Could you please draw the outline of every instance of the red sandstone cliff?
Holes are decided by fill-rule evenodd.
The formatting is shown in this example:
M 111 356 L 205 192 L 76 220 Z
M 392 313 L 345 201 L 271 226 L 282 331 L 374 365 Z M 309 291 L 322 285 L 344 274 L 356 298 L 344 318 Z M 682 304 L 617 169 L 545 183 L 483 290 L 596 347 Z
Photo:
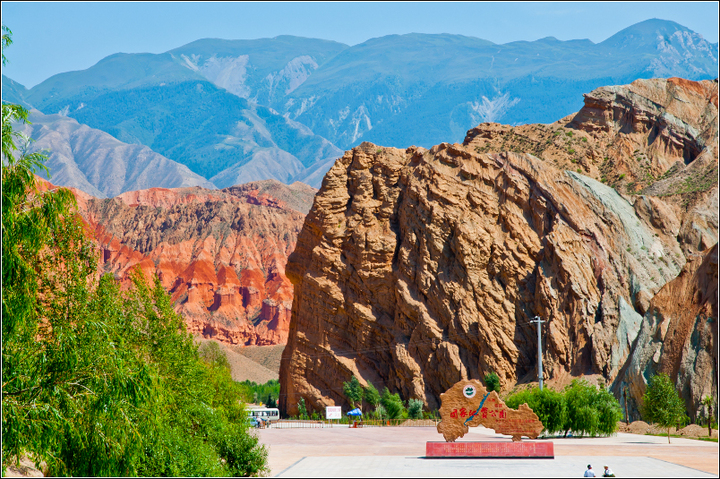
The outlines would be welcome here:
M 313 188 L 297 183 L 288 187 L 275 181 L 262 181 L 220 190 L 209 190 L 197 187 L 172 189 L 155 188 L 124 193 L 112 199 L 97 199 L 76 191 L 80 211 L 101 249 L 101 271 L 113 273 L 124 282 L 130 270 L 137 266 L 150 278 L 156 274 L 170 293 L 191 332 L 231 344 L 250 345 L 284 344 L 287 338 L 293 289 L 285 274 L 285 266 L 315 192 Z
M 547 376 L 601 374 L 608 381 L 621 381 L 633 356 L 633 346 L 646 319 L 657 307 L 660 289 L 682 271 L 687 257 L 717 243 L 717 83 L 671 80 L 639 80 L 631 85 L 601 88 L 586 96 L 586 106 L 578 114 L 551 125 L 505 126 L 487 123 L 469 131 L 464 144 L 400 150 L 364 143 L 341 157 L 326 176 L 287 265 L 287 275 L 295 287 L 288 343 L 281 363 L 281 407 L 293 414 L 300 397 L 315 411 L 330 403 L 345 403 L 341 384 L 353 375 L 437 408 L 439 395 L 461 378 L 479 378 L 494 369 L 505 386 L 533 378 L 537 366 L 535 330 L 527 321 L 536 314 L 545 318 L 545 366 Z M 705 341 L 691 345 L 695 353 L 717 343 Z M 680 323 L 678 337 L 687 338 L 687 321 Z M 717 376 L 717 355 L 707 371 Z

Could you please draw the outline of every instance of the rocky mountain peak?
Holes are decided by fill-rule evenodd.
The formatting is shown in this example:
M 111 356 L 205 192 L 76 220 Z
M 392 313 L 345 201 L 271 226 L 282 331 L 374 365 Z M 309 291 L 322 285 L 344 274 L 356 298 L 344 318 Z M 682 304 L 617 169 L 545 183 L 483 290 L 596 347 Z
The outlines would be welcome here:
M 390 149 L 365 142 L 348 152 L 327 173 L 287 265 L 287 276 L 295 287 L 290 333 L 281 367 L 282 407 L 292 414 L 300 397 L 313 409 L 344 402 L 341 384 L 353 376 L 437 408 L 439 395 L 460 379 L 479 379 L 494 370 L 505 386 L 531 381 L 536 373 L 536 332 L 528 320 L 537 314 L 545 319 L 545 368 L 550 382 L 571 376 L 599 375 L 609 382 L 622 381 L 637 338 L 661 288 L 679 275 L 688 258 L 703 248 L 703 241 L 717 243 L 717 180 L 692 192 L 675 192 L 668 196 L 623 194 L 605 183 L 609 160 L 619 169 L 638 156 L 638 144 L 646 144 L 647 164 L 667 173 L 668 164 L 717 168 L 716 144 L 705 140 L 703 123 L 717 117 L 711 82 L 694 84 L 686 90 L 682 81 L 654 80 L 598 90 L 587 96 L 584 110 L 555 124 L 511 126 L 485 123 L 468 132 L 464 144 L 442 143 L 431 148 Z

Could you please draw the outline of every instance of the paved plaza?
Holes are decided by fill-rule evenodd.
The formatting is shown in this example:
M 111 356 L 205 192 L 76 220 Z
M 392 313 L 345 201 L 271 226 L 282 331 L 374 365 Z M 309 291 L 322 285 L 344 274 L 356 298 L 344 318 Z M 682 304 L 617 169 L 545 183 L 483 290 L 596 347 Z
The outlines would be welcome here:
M 443 440 L 434 427 L 381 427 L 352 429 L 345 426 L 325 429 L 267 429 L 258 431 L 259 438 L 268 447 L 271 475 L 279 477 L 458 477 L 581 477 L 588 464 L 592 464 L 599 477 L 604 464 L 608 464 L 618 477 L 718 477 L 718 443 L 672 437 L 672 444 L 668 444 L 666 437 L 648 436 L 620 433 L 610 438 L 554 438 L 555 459 L 425 459 L 425 442 Z M 509 436 L 500 436 L 485 427 L 472 428 L 460 441 L 510 441 Z

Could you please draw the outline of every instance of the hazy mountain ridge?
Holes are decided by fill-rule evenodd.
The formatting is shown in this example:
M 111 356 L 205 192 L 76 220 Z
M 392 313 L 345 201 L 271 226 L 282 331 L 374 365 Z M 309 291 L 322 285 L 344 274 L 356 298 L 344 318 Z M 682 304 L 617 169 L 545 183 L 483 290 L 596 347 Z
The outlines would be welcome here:
M 29 91 L 24 86 L 17 82 L 2 74 L 2 99 L 8 102 L 21 105 L 27 108 L 32 108 L 25 98 Z
M 717 76 L 718 45 L 705 41 L 701 36 L 676 23 L 662 20 L 649 20 L 632 26 L 597 44 L 584 40 L 562 41 L 550 37 L 531 42 L 513 42 L 501 45 L 476 38 L 456 35 L 430 35 L 420 34 L 392 35 L 374 39 L 347 49 L 320 68 L 301 86 L 291 94 L 282 109 L 343 149 L 365 141 L 403 148 L 412 145 L 430 146 L 443 141 L 460 141 L 465 131 L 482 121 L 501 121 L 509 124 L 532 123 L 549 123 L 580 109 L 581 94 L 601 86 L 629 83 L 639 78 L 676 76 L 693 80 L 712 79 Z
M 308 128 L 269 109 L 232 94 L 204 80 L 147 86 L 126 90 L 106 92 L 90 98 L 81 96 L 46 104 L 48 109 L 57 110 L 62 106 L 63 112 L 80 122 L 107 132 L 123 142 L 146 145 L 155 151 L 184 165 L 221 188 L 250 181 L 273 178 L 291 184 L 294 178 L 316 162 L 341 156 L 342 152 L 326 140 L 313 134 Z
M 99 198 L 113 197 L 127 191 L 157 187 L 166 188 L 196 186 L 213 189 L 214 185 L 203 177 L 192 172 L 185 166 L 169 159 L 142 145 L 125 144 L 103 131 L 80 124 L 74 119 L 58 115 L 44 115 L 36 110 L 31 110 L 29 117 L 31 124 L 20 125 L 20 130 L 34 140 L 30 151 L 49 150 L 49 159 L 46 164 L 51 173 L 54 184 L 76 188 Z M 43 179 L 50 179 L 42 172 L 37 172 Z
M 202 39 L 162 54 L 118 54 L 109 56 L 87 70 L 56 75 L 29 90 L 3 76 L 3 91 L 48 113 L 61 112 L 128 143 L 141 143 L 203 176 L 220 187 L 271 177 L 283 182 L 307 181 L 318 188 L 323 175 L 344 150 L 365 141 L 403 148 L 412 145 L 428 146 L 445 141 L 461 141 L 467 130 L 482 122 L 501 122 L 509 124 L 550 123 L 582 108 L 582 94 L 601 86 L 629 83 L 640 77 L 677 76 L 693 80 L 712 79 L 717 75 L 718 47 L 677 23 L 661 20 L 649 20 L 629 27 L 598 44 L 585 40 L 560 41 L 552 37 L 499 45 L 477 38 L 458 35 L 406 34 L 375 38 L 353 47 L 330 41 L 287 36 L 255 40 Z
M 300 86 L 315 70 L 349 46 L 337 42 L 284 35 L 269 39 L 241 40 L 201 39 L 173 50 L 169 52 L 176 62 L 198 73 L 215 84 L 237 95 L 263 105 L 273 105 Z

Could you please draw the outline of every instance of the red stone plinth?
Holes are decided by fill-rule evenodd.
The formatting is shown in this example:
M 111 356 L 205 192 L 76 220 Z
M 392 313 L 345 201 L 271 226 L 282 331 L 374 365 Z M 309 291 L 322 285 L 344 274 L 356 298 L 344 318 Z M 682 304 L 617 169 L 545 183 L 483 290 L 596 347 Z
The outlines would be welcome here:
M 426 457 L 445 458 L 554 458 L 554 447 L 553 442 L 509 442 L 442 442 L 428 441 L 426 444 Z

